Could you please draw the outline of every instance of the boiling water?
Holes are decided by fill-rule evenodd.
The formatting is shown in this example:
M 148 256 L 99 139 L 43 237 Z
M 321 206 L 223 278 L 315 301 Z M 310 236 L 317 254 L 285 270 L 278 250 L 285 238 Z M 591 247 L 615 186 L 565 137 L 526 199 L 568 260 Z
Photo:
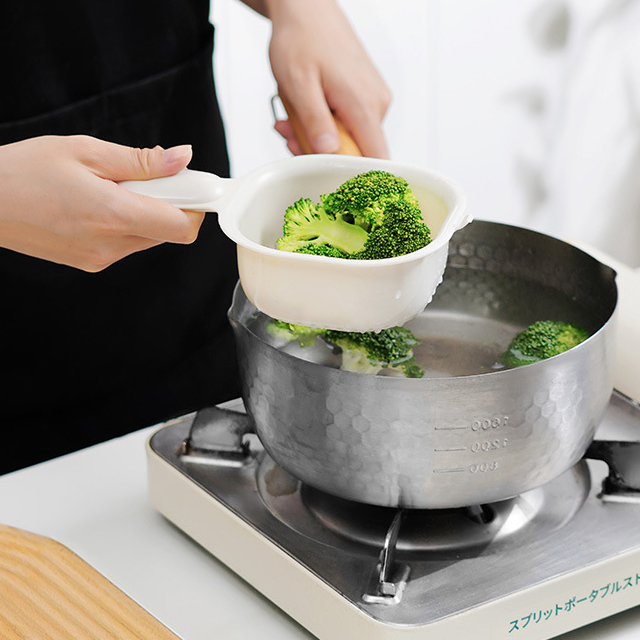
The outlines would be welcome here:
M 418 365 L 424 369 L 426 377 L 446 377 L 476 375 L 501 369 L 500 356 L 517 333 L 537 320 L 561 320 L 573 323 L 591 332 L 598 326 L 597 321 L 591 314 L 562 292 L 535 282 L 513 278 L 502 274 L 464 269 L 448 270 L 432 301 L 423 312 L 406 324 L 420 342 L 414 348 L 414 356 Z M 270 318 L 258 313 L 251 323 L 251 330 L 272 346 L 301 359 L 330 367 L 340 368 L 341 356 L 319 337 L 312 346 L 302 347 L 296 341 L 288 343 L 269 334 L 265 328 Z M 402 376 L 399 371 L 384 368 L 378 375 Z
M 447 312 L 432 311 L 423 313 L 406 325 L 420 341 L 414 348 L 415 361 L 425 370 L 425 377 L 445 377 L 473 375 L 492 371 L 503 367 L 499 362 L 501 354 L 518 330 L 514 325 L 488 319 Z
M 413 332 L 419 342 L 414 348 L 414 357 L 417 363 L 425 372 L 425 377 L 444 377 L 474 375 L 503 368 L 499 361 L 500 355 L 519 329 L 510 324 L 456 313 L 426 311 L 405 325 Z M 304 360 L 339 369 L 341 362 L 340 353 L 319 337 L 311 346 L 302 347 L 297 341 L 286 342 L 271 335 L 266 329 L 269 318 L 259 313 L 251 327 L 263 340 L 282 351 Z M 381 370 L 377 375 L 402 376 L 401 372 L 390 368 Z

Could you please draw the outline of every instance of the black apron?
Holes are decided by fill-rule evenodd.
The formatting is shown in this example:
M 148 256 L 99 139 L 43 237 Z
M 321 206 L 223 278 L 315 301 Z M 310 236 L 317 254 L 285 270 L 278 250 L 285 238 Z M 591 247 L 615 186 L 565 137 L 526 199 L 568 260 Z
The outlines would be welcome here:
M 185 246 L 167 244 L 132 255 L 96 275 L 0 249 L 0 365 L 1 369 L 0 406 L 0 473 L 38 462 L 239 395 L 234 341 L 226 316 L 237 274 L 234 245 L 220 232 L 215 215 L 207 215 L 196 243 Z M 0 53 L 32 40 L 28 55 L 11 57 L 14 93 L 0 108 L 0 145 L 43 134 L 85 134 L 138 148 L 192 143 L 194 151 L 191 167 L 227 176 L 229 170 L 223 130 L 212 77 L 213 30 L 208 21 L 208 5 L 198 0 L 111 1 L 73 0 L 58 3 L 42 2 L 42 15 L 29 3 L 15 3 L 13 20 L 24 19 L 24 30 L 5 34 Z M 119 11 L 128 12 L 128 24 L 120 28 Z M 32 41 L 46 36 L 49 28 L 56 35 L 45 43 Z M 68 44 L 75 28 L 80 43 Z

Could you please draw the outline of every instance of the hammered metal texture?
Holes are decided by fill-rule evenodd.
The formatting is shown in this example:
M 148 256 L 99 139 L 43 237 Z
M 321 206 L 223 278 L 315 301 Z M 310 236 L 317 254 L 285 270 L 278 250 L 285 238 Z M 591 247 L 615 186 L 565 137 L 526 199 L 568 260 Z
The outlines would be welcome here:
M 432 304 L 434 309 L 447 309 L 489 318 L 506 317 L 517 323 L 525 318 L 528 281 L 540 282 L 561 292 L 558 300 L 571 300 L 564 313 L 575 314 L 594 335 L 582 345 L 552 359 L 517 369 L 461 377 L 408 379 L 351 373 L 302 360 L 268 345 L 246 327 L 255 311 L 238 290 L 230 315 L 237 339 L 245 405 L 254 422 L 261 441 L 274 460 L 292 475 L 318 489 L 349 499 L 377 505 L 416 508 L 445 508 L 493 502 L 519 494 L 552 480 L 579 460 L 589 444 L 612 392 L 613 322 L 616 292 L 613 272 L 571 246 L 533 232 L 494 223 L 475 222 L 453 237 L 449 266 Z M 487 273 L 503 273 L 499 289 Z M 551 309 L 561 303 L 550 300 Z M 586 277 L 589 285 L 581 288 Z

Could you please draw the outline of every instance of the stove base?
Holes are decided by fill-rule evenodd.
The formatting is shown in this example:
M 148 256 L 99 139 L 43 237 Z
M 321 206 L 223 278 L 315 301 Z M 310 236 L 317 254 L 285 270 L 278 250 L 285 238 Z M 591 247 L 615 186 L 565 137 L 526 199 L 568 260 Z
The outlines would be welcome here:
M 507 536 L 472 551 L 421 552 L 414 561 L 408 553 L 398 560 L 409 567 L 409 578 L 397 604 L 370 603 L 364 596 L 378 563 L 378 550 L 326 530 L 320 540 L 309 529 L 295 530 L 266 507 L 258 489 L 257 471 L 265 456 L 256 441 L 251 444 L 257 453 L 243 466 L 222 466 L 180 455 L 181 442 L 187 437 L 193 415 L 161 427 L 148 442 L 149 493 L 152 503 L 168 519 L 319 638 L 328 640 L 339 635 L 355 640 L 392 640 L 399 638 L 453 640 L 467 634 L 480 640 L 519 639 L 545 640 L 640 604 L 640 504 L 605 502 L 597 498 L 608 467 L 599 461 L 582 462 L 567 474 L 587 473 L 589 479 L 585 501 L 567 522 L 539 538 L 525 540 Z M 628 424 L 633 432 L 640 424 L 640 412 L 614 397 L 601 430 L 606 431 L 607 424 Z M 278 498 L 293 504 L 295 492 L 287 488 Z M 562 495 L 549 499 L 563 501 Z

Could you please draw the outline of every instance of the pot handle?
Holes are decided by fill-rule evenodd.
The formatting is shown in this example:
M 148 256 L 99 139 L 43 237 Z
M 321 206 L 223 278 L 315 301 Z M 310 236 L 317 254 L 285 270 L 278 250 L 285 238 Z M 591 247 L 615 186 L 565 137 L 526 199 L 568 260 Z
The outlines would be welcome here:
M 301 121 L 289 101 L 280 93 L 278 97 L 286 112 L 288 120 L 291 125 L 294 135 L 304 154 L 314 154 Z M 342 122 L 335 115 L 333 116 L 338 132 L 339 146 L 335 153 L 343 155 L 358 156 L 363 155 L 355 141 Z M 272 99 L 272 108 L 276 117 L 275 107 Z
M 604 461 L 609 466 L 609 475 L 605 479 L 602 486 L 603 494 L 610 496 L 622 495 L 640 497 L 640 442 L 634 441 L 620 441 L 594 440 L 585 454 L 586 458 Z
M 188 435 L 182 445 L 180 455 L 195 457 L 214 463 L 235 464 L 243 464 L 251 455 L 249 444 L 243 440 L 243 436 L 250 433 L 255 433 L 255 427 L 252 419 L 245 413 L 213 406 L 205 408 L 197 412 Z

